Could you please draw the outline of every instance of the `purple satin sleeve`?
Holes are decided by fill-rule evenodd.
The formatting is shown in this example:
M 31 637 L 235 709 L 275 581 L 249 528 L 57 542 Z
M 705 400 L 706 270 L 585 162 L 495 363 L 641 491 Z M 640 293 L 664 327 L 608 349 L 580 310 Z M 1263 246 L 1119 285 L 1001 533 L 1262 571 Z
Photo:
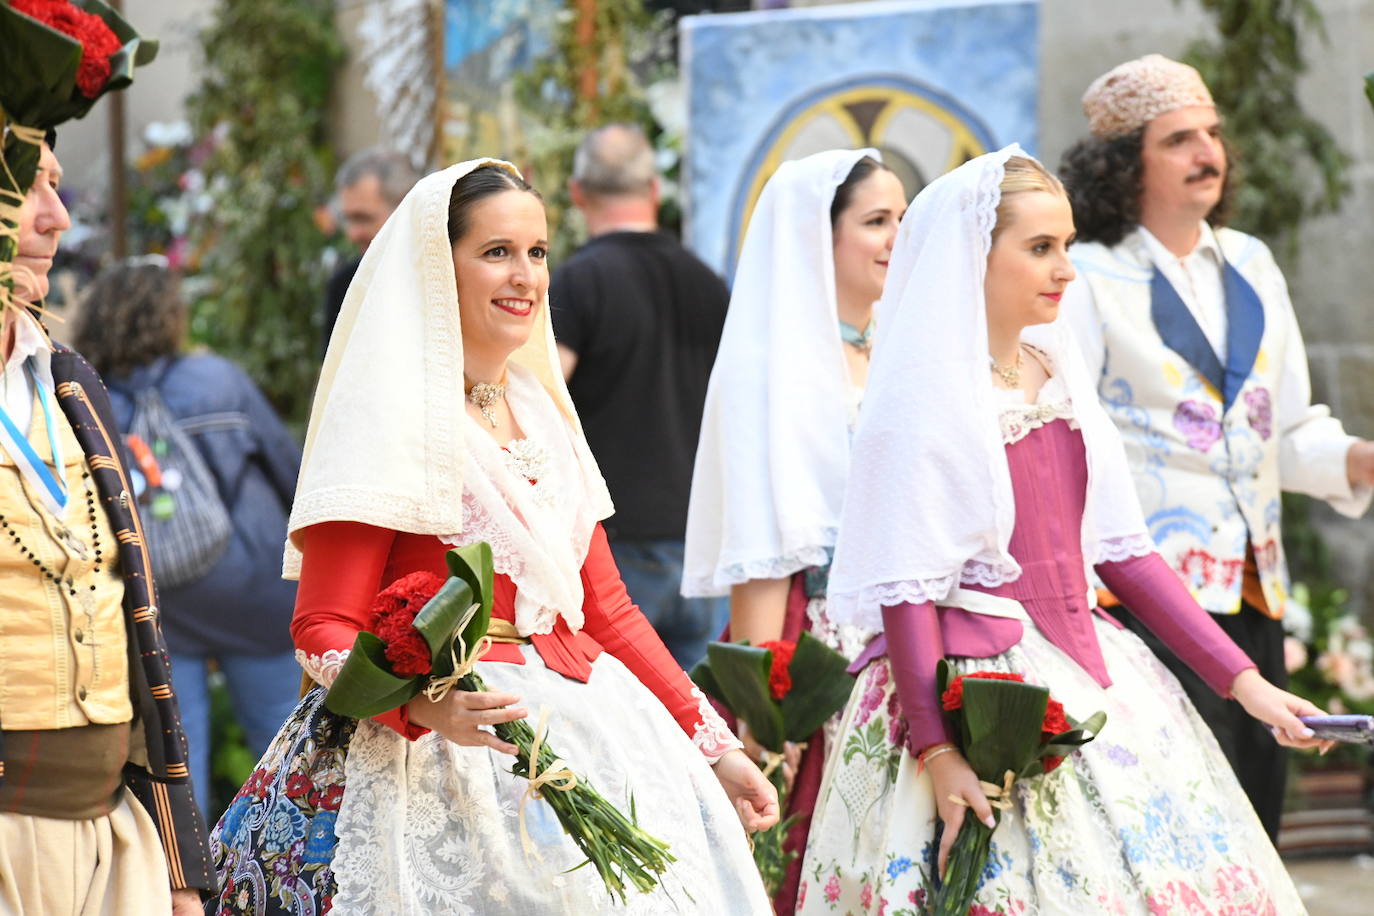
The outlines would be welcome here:
M 1097 564 L 1095 570 L 1109 590 L 1144 624 L 1222 697 L 1230 697 L 1230 686 L 1241 671 L 1258 667 L 1224 632 L 1206 611 L 1201 608 L 1178 577 L 1157 552 L 1120 561 Z
M 953 735 L 940 707 L 936 678 L 938 663 L 945 654 L 939 617 L 932 603 L 917 604 L 905 603 L 893 606 L 884 606 L 882 610 L 887 653 L 899 700 L 909 728 L 907 743 L 913 755 L 932 744 L 954 741 Z

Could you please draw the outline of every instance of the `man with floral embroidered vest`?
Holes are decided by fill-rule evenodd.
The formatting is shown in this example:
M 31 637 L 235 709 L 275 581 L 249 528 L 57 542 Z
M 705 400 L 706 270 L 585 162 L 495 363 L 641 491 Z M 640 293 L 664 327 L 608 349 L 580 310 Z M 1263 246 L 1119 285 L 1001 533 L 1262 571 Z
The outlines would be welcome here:
M 20 208 L 15 304 L 4 311 L 0 347 L 0 588 L 4 613 L 0 639 L 0 914 L 200 914 L 200 890 L 211 889 L 204 825 L 193 800 L 182 734 L 157 619 L 156 595 L 106 393 L 95 371 L 75 352 L 53 344 L 32 310 L 47 295 L 48 274 L 61 234 L 71 224 L 57 190 L 61 175 L 51 132 L 42 147 L 37 178 Z
M 1060 173 L 1070 192 L 1079 241 L 1073 255 L 1080 279 L 1065 293 L 1064 311 L 1074 326 L 1101 399 L 1123 435 L 1146 520 L 1161 553 L 1201 603 L 1274 684 L 1285 684 L 1281 619 L 1289 588 L 1280 531 L 1281 490 L 1301 492 L 1327 501 L 1342 514 L 1357 518 L 1369 505 L 1374 478 L 1374 445 L 1347 434 L 1325 406 L 1312 404 L 1305 350 L 1284 278 L 1263 241 L 1224 227 L 1232 185 L 1222 123 L 1208 89 L 1195 69 L 1155 54 L 1119 65 L 1093 82 L 1082 99 L 1091 134 L 1066 152 Z M 1126 619 L 1174 671 L 1213 730 L 1271 836 L 1277 832 L 1285 778 L 1285 752 L 1244 711 L 1213 693 L 1128 614 Z

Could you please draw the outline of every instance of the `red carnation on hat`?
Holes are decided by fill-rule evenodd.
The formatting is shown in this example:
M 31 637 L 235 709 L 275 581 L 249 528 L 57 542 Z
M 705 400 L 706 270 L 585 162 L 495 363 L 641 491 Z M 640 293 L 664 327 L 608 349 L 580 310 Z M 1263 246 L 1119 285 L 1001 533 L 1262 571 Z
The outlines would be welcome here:
M 87 98 L 96 98 L 110 78 L 111 72 L 109 58 L 122 49 L 122 44 L 102 18 L 75 6 L 68 0 L 11 0 L 11 8 L 75 40 L 81 45 L 82 54 L 76 77 L 77 89 Z

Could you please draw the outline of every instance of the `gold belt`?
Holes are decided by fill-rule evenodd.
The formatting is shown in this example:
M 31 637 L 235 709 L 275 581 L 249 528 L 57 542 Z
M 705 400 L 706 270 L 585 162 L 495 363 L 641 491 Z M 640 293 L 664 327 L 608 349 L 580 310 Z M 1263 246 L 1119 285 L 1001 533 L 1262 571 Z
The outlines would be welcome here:
M 489 622 L 487 635 L 493 643 L 527 644 L 531 641 L 529 637 L 521 635 L 513 623 L 504 619 L 492 617 Z

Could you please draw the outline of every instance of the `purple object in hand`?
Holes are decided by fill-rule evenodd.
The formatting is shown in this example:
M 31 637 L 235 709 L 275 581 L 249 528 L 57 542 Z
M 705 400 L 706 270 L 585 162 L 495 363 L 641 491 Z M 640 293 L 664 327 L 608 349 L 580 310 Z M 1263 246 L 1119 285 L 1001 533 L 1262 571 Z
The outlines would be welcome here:
M 1321 716 L 1300 716 L 1300 720 L 1315 733 L 1318 739 L 1350 743 L 1374 745 L 1374 716 L 1364 715 L 1325 715 Z

